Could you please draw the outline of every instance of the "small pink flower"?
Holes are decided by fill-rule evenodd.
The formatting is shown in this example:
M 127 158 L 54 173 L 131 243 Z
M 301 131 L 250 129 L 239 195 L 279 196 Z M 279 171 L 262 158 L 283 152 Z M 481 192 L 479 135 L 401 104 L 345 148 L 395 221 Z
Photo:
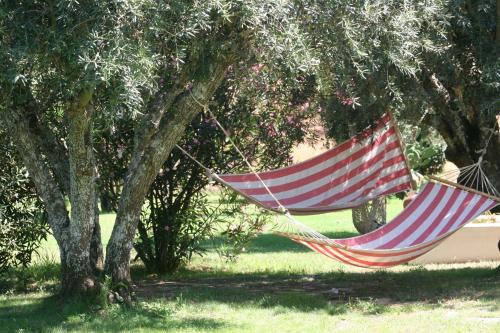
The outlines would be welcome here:
M 305 110 L 309 109 L 310 104 L 308 103 L 310 102 L 307 102 L 303 103 L 300 107 L 301 111 L 307 111 Z
M 255 73 L 260 73 L 260 72 L 264 66 L 264 64 L 260 63 L 256 64 L 254 64 L 251 68 L 251 70 Z
M 349 106 L 353 104 L 353 99 L 351 98 L 345 98 L 341 100 L 342 105 L 344 105 Z

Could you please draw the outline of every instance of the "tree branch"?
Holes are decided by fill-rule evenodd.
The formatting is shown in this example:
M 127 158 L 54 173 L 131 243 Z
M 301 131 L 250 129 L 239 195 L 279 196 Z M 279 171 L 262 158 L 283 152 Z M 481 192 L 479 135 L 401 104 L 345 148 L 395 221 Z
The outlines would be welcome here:
M 160 168 L 168 157 L 175 144 L 183 135 L 187 126 L 195 115 L 201 111 L 200 103 L 207 103 L 223 80 L 227 67 L 236 60 L 242 49 L 242 41 L 246 44 L 246 39 L 235 35 L 211 42 L 217 46 L 216 50 L 209 50 L 196 55 L 200 58 L 194 62 L 195 66 L 186 69 L 193 81 L 191 90 L 181 87 L 185 89 L 174 98 L 167 98 L 172 107 L 160 112 L 164 115 L 156 125 L 158 130 L 153 134 L 149 133 L 147 139 L 148 145 L 139 144 L 129 169 L 122 193 L 116 221 L 110 241 L 107 248 L 106 269 L 115 279 L 125 281 L 129 279 L 128 261 L 137 224 L 145 197 Z M 159 112 L 154 110 L 153 114 Z M 207 69 L 205 64 L 209 64 Z
M 41 121 L 37 121 L 35 127 L 32 127 L 34 135 L 35 135 L 39 146 L 43 151 L 44 155 L 46 156 L 55 178 L 61 189 L 65 194 L 69 195 L 70 191 L 69 172 L 69 162 L 67 149 L 62 144 L 53 134 L 46 124 L 42 123 Z
M 14 106 L 2 112 L 2 118 L 5 122 L 11 138 L 15 141 L 19 154 L 35 185 L 38 193 L 44 202 L 48 215 L 48 219 L 54 235 L 60 245 L 64 242 L 66 227 L 69 223 L 69 218 L 62 193 L 50 171 L 49 167 L 44 159 L 39 147 L 37 138 L 32 132 L 29 127 L 28 121 L 25 116 L 28 113 L 23 108 Z

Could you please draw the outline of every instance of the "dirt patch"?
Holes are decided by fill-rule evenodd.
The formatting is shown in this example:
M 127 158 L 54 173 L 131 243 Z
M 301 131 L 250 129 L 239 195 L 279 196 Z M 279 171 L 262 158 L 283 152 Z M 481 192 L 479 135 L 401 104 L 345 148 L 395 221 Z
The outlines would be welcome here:
M 375 282 L 368 286 L 366 282 L 357 284 L 350 282 L 349 284 L 336 281 L 318 279 L 312 276 L 306 276 L 298 279 L 281 280 L 271 279 L 248 280 L 226 279 L 223 278 L 219 279 L 208 278 L 184 281 L 168 280 L 144 280 L 137 283 L 135 291 L 137 299 L 166 298 L 172 298 L 179 294 L 183 289 L 188 288 L 198 289 L 198 288 L 215 290 L 242 289 L 250 293 L 274 294 L 285 293 L 298 293 L 318 295 L 322 295 L 328 299 L 335 300 L 339 300 L 348 299 L 353 297 L 360 298 L 366 298 L 366 290 L 371 288 L 376 289 L 377 283 Z M 389 299 L 384 298 L 384 303 L 391 303 Z

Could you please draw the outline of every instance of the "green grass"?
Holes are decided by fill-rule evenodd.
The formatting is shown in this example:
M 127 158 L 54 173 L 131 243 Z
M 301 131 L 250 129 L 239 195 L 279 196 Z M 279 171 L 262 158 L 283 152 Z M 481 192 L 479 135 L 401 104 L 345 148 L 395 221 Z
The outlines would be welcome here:
M 447 265 L 406 265 L 386 270 L 374 271 L 346 266 L 316 254 L 286 239 L 265 233 L 254 240 L 245 253 L 235 262 L 224 262 L 212 248 L 204 257 L 197 257 L 185 268 L 173 276 L 159 278 L 145 273 L 140 265 L 135 265 L 133 273 L 138 284 L 137 293 L 138 300 L 130 309 L 115 305 L 105 309 L 99 309 L 80 302 L 68 304 L 55 297 L 53 287 L 57 282 L 57 262 L 57 246 L 53 240 L 48 240 L 37 263 L 25 273 L 29 277 L 28 292 L 11 291 L 0 295 L 0 332 L 32 331 L 45 332 L 166 332 L 338 332 L 500 332 L 500 272 L 497 268 L 499 262 Z M 332 237 L 355 235 L 350 219 L 350 212 L 337 213 L 298 218 L 303 222 Z M 101 215 L 104 244 L 110 236 L 114 215 Z M 401 201 L 391 200 L 389 207 L 389 218 L 401 210 Z
M 58 246 L 53 236 L 49 236 L 47 240 L 42 243 L 40 249 L 35 257 L 35 261 L 43 261 L 48 259 L 55 261 L 59 261 L 59 257 Z M 115 214 L 106 213 L 100 215 L 99 219 L 100 219 L 101 232 L 103 244 L 104 248 L 106 246 L 111 235 L 113 225 L 115 218 Z

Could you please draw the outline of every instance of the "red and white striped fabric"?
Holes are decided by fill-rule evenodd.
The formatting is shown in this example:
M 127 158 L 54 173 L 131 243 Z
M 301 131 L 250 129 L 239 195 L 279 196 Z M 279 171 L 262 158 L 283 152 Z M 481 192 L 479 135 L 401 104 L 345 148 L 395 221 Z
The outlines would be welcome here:
M 487 196 L 439 183 L 429 182 L 422 189 L 412 202 L 395 218 L 391 222 L 372 232 L 364 235 L 345 239 L 332 239 L 334 245 L 326 245 L 321 242 L 300 237 L 289 236 L 293 240 L 304 245 L 317 252 L 342 262 L 352 265 L 370 268 L 390 267 L 413 260 L 434 248 L 447 237 L 484 212 L 489 210 L 500 203 Z
M 316 157 L 288 167 L 260 173 L 259 175 L 266 185 L 278 200 L 293 214 L 307 214 L 331 211 L 355 207 L 377 197 L 406 190 L 411 188 L 411 175 L 394 125 L 389 115 L 384 115 L 374 127 L 369 129 Z M 215 179 L 237 191 L 253 202 L 269 209 L 275 210 L 280 206 L 269 193 L 253 173 L 235 175 L 229 174 L 215 175 Z

